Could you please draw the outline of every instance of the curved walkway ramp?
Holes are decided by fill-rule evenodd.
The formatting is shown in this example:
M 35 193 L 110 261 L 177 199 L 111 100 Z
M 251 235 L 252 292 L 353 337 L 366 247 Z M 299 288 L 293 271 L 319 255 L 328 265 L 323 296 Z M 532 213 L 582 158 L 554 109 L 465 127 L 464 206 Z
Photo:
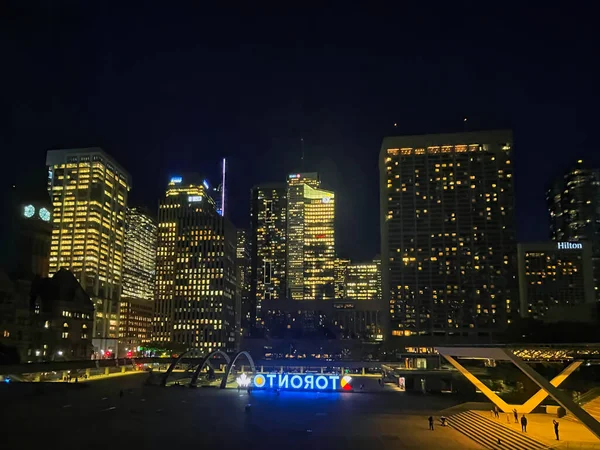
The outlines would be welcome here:
M 230 357 L 222 350 L 215 350 L 204 358 L 201 361 L 198 365 L 193 375 L 189 384 L 190 387 L 195 387 L 200 374 L 206 365 L 210 365 L 212 359 L 219 356 L 223 358 L 228 367 L 231 361 Z
M 485 448 L 495 450 L 540 450 L 549 448 L 546 444 L 537 441 L 524 434 L 513 430 L 492 420 L 486 418 L 474 411 L 467 411 L 448 417 L 448 425 L 470 438 Z
M 256 374 L 255 364 L 249 352 L 245 351 L 239 351 L 228 365 L 225 371 L 225 373 L 221 383 L 220 388 L 222 389 L 226 388 L 227 381 L 237 361 L 241 356 L 245 356 L 249 364 L 251 369 L 252 375 Z
M 171 364 L 163 376 L 160 386 L 165 387 L 167 383 L 169 377 L 172 373 L 174 369 L 177 365 L 182 360 L 185 355 L 189 353 L 189 349 L 180 354 Z

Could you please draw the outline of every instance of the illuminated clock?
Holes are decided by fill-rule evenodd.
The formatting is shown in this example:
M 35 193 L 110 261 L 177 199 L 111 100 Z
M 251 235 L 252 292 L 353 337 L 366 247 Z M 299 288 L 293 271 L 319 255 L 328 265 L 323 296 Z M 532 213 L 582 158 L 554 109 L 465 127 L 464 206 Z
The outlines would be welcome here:
M 39 217 L 44 221 L 48 222 L 50 219 L 50 213 L 47 209 L 42 207 L 39 211 Z
M 32 205 L 28 205 L 24 207 L 24 211 L 23 213 L 25 217 L 30 218 L 35 214 L 35 207 Z

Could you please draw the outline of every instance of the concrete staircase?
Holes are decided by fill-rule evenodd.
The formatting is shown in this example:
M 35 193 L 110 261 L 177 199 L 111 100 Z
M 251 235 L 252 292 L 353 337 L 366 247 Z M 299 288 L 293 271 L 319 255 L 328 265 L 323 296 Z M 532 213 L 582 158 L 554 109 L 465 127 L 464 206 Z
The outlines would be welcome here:
M 464 412 L 450 416 L 448 420 L 449 426 L 464 434 L 485 448 L 493 450 L 535 450 L 548 449 L 548 446 L 544 444 L 529 438 L 526 434 L 515 431 L 490 419 L 486 418 L 474 411 L 466 411 Z M 500 444 L 497 442 L 500 438 Z
M 596 397 L 596 398 L 583 405 L 583 409 L 587 412 L 597 420 L 600 421 L 600 397 Z

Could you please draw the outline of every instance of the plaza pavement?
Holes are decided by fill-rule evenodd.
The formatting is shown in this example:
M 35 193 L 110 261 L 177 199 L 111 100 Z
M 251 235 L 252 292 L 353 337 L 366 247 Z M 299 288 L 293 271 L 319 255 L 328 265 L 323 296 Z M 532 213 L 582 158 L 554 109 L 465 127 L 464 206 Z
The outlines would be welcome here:
M 255 391 L 250 394 L 233 389 L 221 390 L 210 388 L 191 389 L 182 387 L 163 388 L 143 385 L 148 374 L 135 375 L 116 377 L 34 395 L 29 394 L 2 407 L 3 441 L 12 443 L 12 448 L 25 449 L 53 448 L 68 449 L 215 449 L 265 449 L 306 450 L 329 449 L 472 449 L 481 448 L 467 437 L 448 427 L 438 427 L 433 431 L 428 430 L 427 417 L 457 402 L 450 397 L 417 395 L 390 391 L 387 395 L 347 393 L 281 392 L 279 396 L 275 392 Z

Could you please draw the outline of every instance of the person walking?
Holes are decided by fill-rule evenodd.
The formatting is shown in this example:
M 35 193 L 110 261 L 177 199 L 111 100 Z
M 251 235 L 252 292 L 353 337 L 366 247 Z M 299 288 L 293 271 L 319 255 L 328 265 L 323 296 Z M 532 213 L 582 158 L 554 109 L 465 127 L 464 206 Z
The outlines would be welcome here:
M 526 432 L 527 424 L 527 419 L 523 413 L 521 420 L 522 432 Z
M 428 420 L 429 422 L 429 430 L 434 430 L 434 423 L 433 425 L 434 420 L 432 416 L 429 416 Z
M 556 440 L 559 440 L 559 422 L 555 420 L 553 420 L 554 430 L 556 436 Z
M 516 408 L 514 408 L 513 411 L 514 419 L 514 423 L 519 423 L 518 420 L 518 414 Z
M 494 414 L 495 418 L 499 418 L 499 410 L 497 406 L 495 406 L 494 409 Z

